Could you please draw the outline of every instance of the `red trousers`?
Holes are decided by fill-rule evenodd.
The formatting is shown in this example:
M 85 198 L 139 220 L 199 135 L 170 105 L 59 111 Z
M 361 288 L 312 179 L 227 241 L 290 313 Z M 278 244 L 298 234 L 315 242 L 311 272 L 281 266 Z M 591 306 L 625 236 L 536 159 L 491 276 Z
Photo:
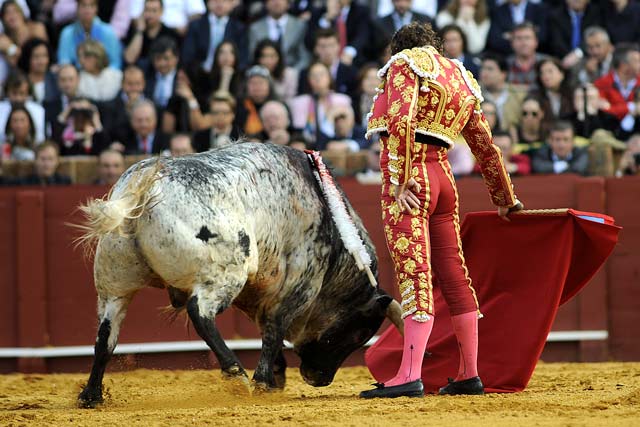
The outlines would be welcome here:
M 434 305 L 432 287 L 434 283 L 440 287 L 452 316 L 480 309 L 464 259 L 460 235 L 459 205 L 457 190 L 445 148 L 419 143 L 413 143 L 411 175 L 422 187 L 418 197 L 421 206 L 410 213 L 401 213 L 395 201 L 393 184 L 389 182 L 387 139 L 382 137 L 381 168 L 383 175 L 382 198 L 382 215 L 387 246 L 393 260 L 402 301 L 403 318 L 412 314 L 415 321 L 426 321 L 434 312 Z

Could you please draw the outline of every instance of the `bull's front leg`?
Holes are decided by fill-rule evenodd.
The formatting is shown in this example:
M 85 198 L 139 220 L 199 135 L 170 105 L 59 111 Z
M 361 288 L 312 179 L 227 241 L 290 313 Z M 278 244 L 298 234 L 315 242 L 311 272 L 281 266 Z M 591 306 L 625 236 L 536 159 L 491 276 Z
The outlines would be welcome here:
M 284 356 L 283 348 L 281 347 L 279 352 L 275 360 L 273 370 L 275 383 L 275 387 L 280 389 L 284 389 L 286 382 L 286 372 L 287 364 L 286 360 Z
M 255 390 L 260 391 L 266 391 L 284 388 L 285 380 L 286 362 L 283 352 L 283 344 L 285 332 L 281 319 L 277 319 L 263 323 L 262 338 L 262 348 L 260 358 L 253 377 Z

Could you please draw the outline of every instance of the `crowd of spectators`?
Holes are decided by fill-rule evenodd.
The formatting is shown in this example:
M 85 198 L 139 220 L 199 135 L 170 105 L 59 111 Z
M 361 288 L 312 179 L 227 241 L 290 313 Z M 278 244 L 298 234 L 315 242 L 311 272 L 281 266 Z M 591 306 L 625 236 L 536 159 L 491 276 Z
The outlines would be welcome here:
M 637 0 L 353 0 L 0 0 L 0 143 L 2 160 L 34 161 L 34 175 L 10 182 L 28 184 L 64 184 L 70 181 L 56 174 L 59 156 L 98 156 L 99 183 L 111 185 L 124 170 L 124 155 L 183 155 L 224 146 L 238 141 L 256 141 L 344 153 L 369 150 L 369 167 L 361 175 L 369 179 L 375 172 L 379 141 L 365 139 L 366 119 L 380 81 L 376 70 L 389 59 L 388 43 L 395 30 L 413 20 L 432 24 L 441 34 L 445 56 L 458 59 L 479 79 L 485 99 L 482 105 L 512 175 L 560 173 L 593 174 L 591 138 L 598 131 L 600 149 L 612 151 L 610 173 L 636 174 L 640 167 L 640 4 Z M 478 173 L 469 149 L 461 138 L 450 155 L 454 173 L 459 176 Z

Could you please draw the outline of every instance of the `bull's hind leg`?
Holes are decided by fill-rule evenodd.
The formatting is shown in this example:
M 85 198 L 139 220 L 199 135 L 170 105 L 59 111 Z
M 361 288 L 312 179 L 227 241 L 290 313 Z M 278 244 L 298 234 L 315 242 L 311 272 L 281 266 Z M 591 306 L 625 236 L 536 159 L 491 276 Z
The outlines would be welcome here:
M 232 283 L 221 286 L 214 285 L 210 280 L 196 287 L 192 296 L 187 303 L 187 311 L 196 331 L 212 350 L 220 364 L 223 375 L 229 378 L 237 378 L 247 382 L 247 375 L 238 358 L 226 345 L 215 324 L 215 316 L 228 308 L 233 300 L 239 293 L 244 285 L 246 279 L 241 280 L 235 279 Z
M 117 344 L 120 328 L 125 317 L 128 306 L 136 292 L 143 287 L 150 273 L 150 269 L 137 250 L 134 241 L 123 237 L 104 236 L 98 245 L 94 262 L 94 271 L 95 283 L 98 295 L 98 316 L 99 324 L 95 347 L 95 356 L 88 382 L 78 397 L 78 406 L 85 408 L 92 408 L 103 401 L 102 394 L 102 381 L 106 367 Z
M 102 393 L 102 382 L 105 370 L 117 343 L 120 327 L 125 316 L 128 305 L 133 295 L 123 297 L 113 297 L 103 298 L 99 297 L 99 302 L 100 322 L 94 350 L 94 360 L 89 379 L 86 385 L 78 397 L 78 403 L 80 407 L 87 408 L 93 408 L 98 404 L 103 402 Z

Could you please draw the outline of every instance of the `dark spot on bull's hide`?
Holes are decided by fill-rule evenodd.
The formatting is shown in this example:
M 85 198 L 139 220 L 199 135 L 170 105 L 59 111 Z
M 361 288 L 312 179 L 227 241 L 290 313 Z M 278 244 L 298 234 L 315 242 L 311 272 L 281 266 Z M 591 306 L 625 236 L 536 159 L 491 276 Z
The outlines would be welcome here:
M 213 233 L 211 233 L 209 229 L 205 226 L 202 226 L 199 232 L 196 236 L 199 239 L 207 243 L 209 239 L 217 237 L 217 234 Z
M 239 238 L 239 243 L 241 247 L 244 251 L 245 256 L 249 257 L 250 251 L 250 239 L 248 235 L 243 231 L 245 230 L 240 230 L 238 234 Z

